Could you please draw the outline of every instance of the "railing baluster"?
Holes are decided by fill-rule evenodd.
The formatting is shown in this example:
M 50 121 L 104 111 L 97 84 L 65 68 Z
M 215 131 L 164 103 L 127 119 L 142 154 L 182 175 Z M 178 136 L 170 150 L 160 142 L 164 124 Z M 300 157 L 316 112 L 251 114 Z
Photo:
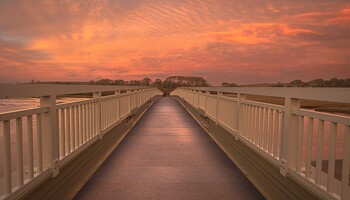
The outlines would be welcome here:
M 279 126 L 279 112 L 280 111 L 276 110 L 274 112 L 274 135 L 273 154 L 276 158 L 278 155 L 278 142 Z
M 93 138 L 94 134 L 93 127 L 94 122 L 93 124 L 93 105 L 91 102 L 89 105 L 89 116 L 90 130 L 90 139 Z
M 88 137 L 87 141 L 89 141 L 91 138 L 92 133 L 91 132 L 91 113 L 90 115 L 91 110 L 90 103 L 88 103 L 87 106 L 87 123 Z
M 79 146 L 81 146 L 84 142 L 84 118 L 83 109 L 83 105 L 80 105 L 79 108 Z
M 104 112 L 105 114 L 104 105 L 104 100 L 101 99 L 100 104 L 101 114 L 100 119 L 101 117 L 101 123 L 100 121 L 101 125 L 101 130 L 104 130 L 105 126 L 104 128 Z
M 268 110 L 266 107 L 264 110 L 264 137 L 263 150 L 268 151 L 268 135 L 269 137 L 268 132 Z
M 83 134 L 84 138 L 83 140 L 83 144 L 88 141 L 88 130 L 87 126 L 88 128 L 87 123 L 87 106 L 86 104 L 82 105 L 84 106 L 83 109 L 84 107 L 83 111 L 84 119 L 83 117 L 84 121 L 83 119 L 84 125 L 84 130 Z
M 248 136 L 248 122 L 249 124 L 248 119 L 248 107 L 247 105 L 242 103 L 241 105 L 243 106 L 243 121 L 244 119 L 243 124 L 243 130 L 244 136 L 247 140 Z
M 246 110 L 246 114 L 245 112 L 246 117 L 245 130 L 246 134 L 246 138 L 250 141 L 250 109 L 249 105 L 246 105 L 245 103 Z
M 298 130 L 297 145 L 297 161 L 296 170 L 297 172 L 301 172 L 302 162 L 302 153 L 303 141 L 304 125 L 304 116 L 299 116 L 299 120 L 298 125 L 299 126 Z
M 306 179 L 310 179 L 311 171 L 311 165 L 312 147 L 312 142 L 313 124 L 313 118 L 310 118 L 309 116 L 308 121 L 307 138 L 306 158 L 306 168 L 305 175 Z
M 84 107 L 84 137 L 85 135 L 84 139 L 84 143 L 88 141 L 90 136 L 89 133 L 89 116 L 88 111 L 89 107 L 88 109 L 88 104 L 85 104 Z
M 253 141 L 252 132 L 253 128 L 252 130 L 253 124 L 253 111 L 252 106 L 248 105 L 248 132 L 249 136 L 248 134 L 249 141 Z
M 29 179 L 32 179 L 34 176 L 34 164 L 33 141 L 33 121 L 32 116 L 27 116 L 27 136 L 28 154 L 28 173 Z
M 258 128 L 259 122 L 259 108 L 257 107 L 255 107 L 255 122 L 254 129 L 255 139 L 255 143 L 258 147 L 259 143 L 259 133 L 258 135 L 259 131 L 259 126 Z
M 92 122 L 91 127 L 92 125 L 92 131 L 93 137 L 96 136 L 96 121 L 95 114 L 96 110 L 95 106 L 95 102 L 92 102 L 91 105 L 92 109 L 91 114 L 92 121 L 91 119 Z
M 37 162 L 37 167 L 38 173 L 41 173 L 43 170 L 42 165 L 43 167 L 42 154 L 42 123 L 41 114 L 37 114 L 36 117 L 37 135 L 37 155 L 38 153 Z
M 65 140 L 66 138 L 65 142 L 66 152 L 67 156 L 71 151 L 70 146 L 71 129 L 70 131 L 70 108 L 67 108 L 66 111 L 66 135 Z
M 259 116 L 258 131 L 259 141 L 258 146 L 261 148 L 263 148 L 263 138 L 264 134 L 263 125 L 263 113 L 264 109 L 261 107 L 259 107 L 259 111 L 258 118 Z
M 80 144 L 80 140 L 79 142 L 80 138 L 80 106 L 76 106 L 76 128 L 75 143 L 75 148 L 78 148 Z
M 18 186 L 22 186 L 24 182 L 23 179 L 23 136 L 22 123 L 22 119 L 21 117 L 16 119 L 16 143 L 17 169 L 17 184 Z
M 66 127 L 65 125 L 66 121 L 65 118 L 66 120 L 65 109 L 61 109 L 61 133 L 60 137 L 61 135 L 60 151 L 60 156 L 61 158 L 65 156 L 65 151 L 66 153 L 65 147 L 66 149 L 65 144 L 65 131 Z
M 284 124 L 284 115 L 285 114 L 281 113 L 280 118 L 280 126 L 279 124 L 280 129 L 279 134 L 280 132 L 279 137 L 279 148 L 278 150 L 279 154 L 279 158 L 282 158 L 282 151 L 283 141 L 282 143 L 283 139 L 283 132 L 284 126 L 283 128 Z
M 84 115 L 85 131 L 85 142 L 89 141 L 90 137 L 90 130 L 89 125 L 90 127 L 89 120 L 89 106 L 90 105 L 86 104 L 84 106 Z
M 327 190 L 329 193 L 333 193 L 334 191 L 334 180 L 335 162 L 335 152 L 336 146 L 337 128 L 337 123 L 333 123 L 333 121 L 331 124 L 330 139 L 329 160 L 328 158 L 328 171 L 327 186 Z
M 94 133 L 93 132 L 93 128 L 92 123 L 93 125 L 92 119 L 93 121 L 92 114 L 92 103 L 89 103 L 89 126 L 90 132 L 89 130 L 90 134 L 90 139 L 93 137 Z
M 268 145 L 268 151 L 271 155 L 273 150 L 272 148 L 274 146 L 272 145 L 273 137 L 273 109 L 269 109 L 269 125 L 268 134 L 269 132 L 268 136 L 269 140 Z
M 244 119 L 243 128 L 244 137 L 247 138 L 248 138 L 248 133 L 249 135 L 247 127 L 249 126 L 247 126 L 248 122 L 248 106 L 246 104 L 242 104 L 243 106 L 243 115 Z
M 10 122 L 8 119 L 7 121 L 3 121 L 3 140 L 4 166 L 4 194 L 7 195 L 11 193 L 12 191 L 12 187 L 11 168 L 11 145 L 10 126 Z
M 316 167 L 316 171 L 315 184 L 317 185 L 321 185 L 322 171 L 322 154 L 323 150 L 324 134 L 324 120 L 318 120 L 318 133 L 317 150 Z
M 250 104 L 250 111 L 251 115 L 249 121 L 250 119 L 250 137 L 251 135 L 250 141 L 253 143 L 255 143 L 254 126 L 255 124 L 254 120 L 255 122 L 255 110 L 254 106 L 251 106 Z
M 75 149 L 75 134 L 76 136 L 75 122 L 76 118 L 75 113 L 75 107 L 71 107 L 71 137 L 70 142 L 71 140 L 71 144 L 70 146 L 72 151 L 76 150 Z
M 111 107 L 111 102 L 112 101 L 108 100 L 108 128 L 111 124 L 112 118 L 112 113 L 111 109 L 112 105 Z M 130 95 L 130 104 L 131 102 L 131 93 Z M 130 105 L 130 111 L 131 109 L 131 103 Z
M 92 139 L 95 135 L 94 126 L 94 121 L 93 123 L 94 117 L 93 113 L 94 114 L 93 110 L 94 108 L 92 103 L 90 103 L 90 113 L 89 111 L 90 115 L 90 125 L 91 133 L 91 137 Z

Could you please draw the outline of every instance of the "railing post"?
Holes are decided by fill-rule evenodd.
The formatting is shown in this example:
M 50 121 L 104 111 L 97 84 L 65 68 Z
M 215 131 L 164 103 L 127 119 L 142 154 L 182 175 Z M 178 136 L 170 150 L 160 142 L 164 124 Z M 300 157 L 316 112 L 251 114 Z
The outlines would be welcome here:
M 50 168 L 53 178 L 59 174 L 59 168 L 58 164 L 59 158 L 59 147 L 58 126 L 57 122 L 56 103 L 56 95 L 49 96 L 44 96 L 40 97 L 40 107 L 49 107 L 49 111 L 47 113 L 43 113 L 42 118 L 42 141 L 43 163 L 43 168 Z
M 287 175 L 287 172 L 289 168 L 296 168 L 297 158 L 297 152 L 296 154 L 298 135 L 297 133 L 298 129 L 298 117 L 293 115 L 292 110 L 295 109 L 299 109 L 300 107 L 300 100 L 298 99 L 294 99 L 286 96 L 285 101 L 285 110 L 283 118 L 284 118 L 283 129 L 283 133 L 281 133 L 282 141 L 282 143 L 280 151 L 280 173 L 285 176 Z
M 237 104 L 235 120 L 236 124 L 236 128 L 235 132 L 238 134 L 242 135 L 241 131 L 243 130 L 243 123 L 244 117 L 242 116 L 246 113 L 243 113 L 243 108 L 242 103 L 246 98 L 247 97 L 243 94 L 239 93 L 237 95 Z M 238 139 L 237 137 L 236 139 Z
M 94 92 L 93 94 L 93 98 L 97 98 L 97 105 L 95 110 L 96 112 L 95 111 L 96 126 L 95 126 L 97 130 L 97 134 L 99 135 L 100 140 L 102 139 L 101 122 L 102 121 L 101 118 L 102 114 L 101 113 L 101 92 Z

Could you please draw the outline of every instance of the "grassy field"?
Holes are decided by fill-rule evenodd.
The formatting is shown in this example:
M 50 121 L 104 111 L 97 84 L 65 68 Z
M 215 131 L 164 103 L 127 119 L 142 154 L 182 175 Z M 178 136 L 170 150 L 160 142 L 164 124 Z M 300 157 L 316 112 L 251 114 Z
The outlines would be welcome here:
M 337 113 L 350 114 L 350 104 L 320 101 L 308 100 L 301 100 L 301 108 L 308 109 L 315 109 L 316 111 L 325 112 Z M 284 98 L 276 97 L 260 96 L 252 95 L 248 95 L 247 98 L 249 100 L 267 103 L 279 105 L 284 105 Z M 226 96 L 230 96 L 235 97 L 235 95 L 230 94 L 226 94 Z

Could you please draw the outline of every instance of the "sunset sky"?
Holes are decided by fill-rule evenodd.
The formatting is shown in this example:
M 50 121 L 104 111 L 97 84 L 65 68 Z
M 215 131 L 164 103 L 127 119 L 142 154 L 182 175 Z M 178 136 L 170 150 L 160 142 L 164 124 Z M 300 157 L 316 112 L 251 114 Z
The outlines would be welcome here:
M 215 86 L 224 81 L 241 84 L 270 82 L 289 82 L 296 79 L 307 81 L 318 78 L 328 79 L 333 77 L 350 78 L 350 0 L 344 0 L 273 0 L 185 0 L 34 0 L 0 0 L 0 82 L 28 82 L 33 79 L 43 81 L 84 81 L 97 80 L 102 78 L 132 80 L 146 77 L 163 79 L 169 75 L 202 76 Z

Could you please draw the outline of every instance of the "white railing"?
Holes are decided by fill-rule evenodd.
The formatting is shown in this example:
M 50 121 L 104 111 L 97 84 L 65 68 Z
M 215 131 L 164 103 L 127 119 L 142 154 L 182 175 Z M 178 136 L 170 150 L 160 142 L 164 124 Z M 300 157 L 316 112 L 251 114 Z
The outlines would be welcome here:
M 3 113 L 0 113 L 0 154 L 0 199 L 16 199 L 27 192 L 50 176 L 56 177 L 59 173 L 59 168 L 65 165 L 87 147 L 99 139 L 116 125 L 131 114 L 133 110 L 141 106 L 152 98 L 157 95 L 161 95 L 160 91 L 154 88 L 142 87 L 87 86 L 42 85 L 35 85 L 25 84 L 21 85 L 13 84 L 7 85 L 0 85 L 0 99 L 12 99 L 17 98 L 40 97 L 40 107 Z M 56 104 L 56 97 L 59 95 L 76 94 L 80 93 L 93 93 L 93 98 L 85 100 L 61 104 Z M 101 92 L 114 92 L 115 95 L 101 96 Z
M 282 175 L 291 177 L 301 185 L 310 189 L 325 199 L 350 199 L 349 179 L 350 161 L 350 117 L 345 115 L 338 115 L 310 110 L 300 109 L 300 100 L 309 100 L 345 103 L 350 103 L 350 89 L 338 88 L 237 88 L 212 87 L 210 88 L 179 88 L 173 91 L 172 95 L 179 96 L 195 108 L 203 110 L 205 115 L 230 132 L 236 139 L 240 140 L 274 165 L 279 168 Z M 253 101 L 245 99 L 250 95 L 280 97 L 284 98 L 284 106 Z

